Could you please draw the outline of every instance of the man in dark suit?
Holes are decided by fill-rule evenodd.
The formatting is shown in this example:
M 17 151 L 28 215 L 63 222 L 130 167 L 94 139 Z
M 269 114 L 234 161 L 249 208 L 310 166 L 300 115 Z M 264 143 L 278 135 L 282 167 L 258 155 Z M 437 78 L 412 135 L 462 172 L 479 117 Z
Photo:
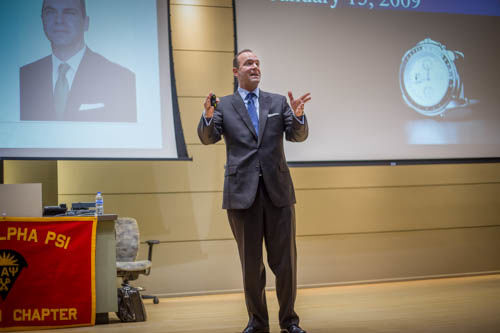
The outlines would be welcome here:
M 310 100 L 310 93 L 296 99 L 289 93 L 291 109 L 284 96 L 261 91 L 258 87 L 261 75 L 259 58 L 250 50 L 242 50 L 235 58 L 233 64 L 233 72 L 239 83 L 239 88 L 234 94 L 217 99 L 216 107 L 211 106 L 210 100 L 212 93 L 205 99 L 204 112 L 198 127 L 198 134 L 203 144 L 214 144 L 224 137 L 227 155 L 223 196 L 223 207 L 227 212 L 231 228 L 237 243 L 242 267 L 246 303 L 249 316 L 249 322 L 243 333 L 269 332 L 269 322 L 265 294 L 266 279 L 262 253 L 262 244 L 265 243 L 270 267 L 276 277 L 276 290 L 280 308 L 279 319 L 282 332 L 297 333 L 305 333 L 298 325 L 300 320 L 294 310 L 296 291 L 296 263 L 294 189 L 284 153 L 283 134 L 287 140 L 297 142 L 305 140 L 308 135 L 308 126 L 304 113 L 304 104 Z
M 42 7 L 42 21 L 45 33 L 51 44 L 52 54 L 20 68 L 20 90 L 21 120 L 60 121 L 86 121 L 99 122 L 103 121 L 128 122 L 137 122 L 135 76 L 133 72 L 121 66 L 111 62 L 102 56 L 90 50 L 85 44 L 84 33 L 89 28 L 89 18 L 86 14 L 85 0 L 44 0 Z

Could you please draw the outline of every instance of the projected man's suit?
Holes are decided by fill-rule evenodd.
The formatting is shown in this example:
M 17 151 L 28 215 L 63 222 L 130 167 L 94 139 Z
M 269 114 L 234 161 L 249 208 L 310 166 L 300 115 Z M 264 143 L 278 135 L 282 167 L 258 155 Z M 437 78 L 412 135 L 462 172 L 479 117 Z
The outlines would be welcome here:
M 48 121 L 52 120 L 75 121 L 111 121 L 136 122 L 136 116 L 135 75 L 129 70 L 111 62 L 88 48 L 85 52 L 68 94 L 65 110 L 60 117 L 55 111 L 52 72 L 52 56 L 48 56 L 28 65 L 22 67 L 20 71 L 21 99 L 21 120 L 33 120 Z
M 45 34 L 51 44 L 52 54 L 20 68 L 20 120 L 50 121 L 137 122 L 135 76 L 133 72 L 108 60 L 101 55 L 90 50 L 85 44 L 84 35 L 89 26 L 89 18 L 86 14 L 85 0 L 44 0 L 42 7 L 42 21 Z

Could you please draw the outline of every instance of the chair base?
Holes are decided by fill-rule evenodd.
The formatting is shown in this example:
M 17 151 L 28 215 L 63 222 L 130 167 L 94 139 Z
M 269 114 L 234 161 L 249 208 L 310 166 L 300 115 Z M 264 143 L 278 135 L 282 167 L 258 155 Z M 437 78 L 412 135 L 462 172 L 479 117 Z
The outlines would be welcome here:
M 149 295 L 142 295 L 140 296 L 144 299 L 153 299 L 153 303 L 155 304 L 159 304 L 159 298 L 157 296 Z
M 153 303 L 155 304 L 159 304 L 159 299 L 157 296 L 149 295 L 141 295 L 141 298 L 144 299 L 153 299 Z M 124 279 L 122 282 L 122 287 L 129 286 L 130 286 L 129 281 L 130 280 Z M 145 289 L 141 287 L 140 287 L 135 287 L 141 292 Z

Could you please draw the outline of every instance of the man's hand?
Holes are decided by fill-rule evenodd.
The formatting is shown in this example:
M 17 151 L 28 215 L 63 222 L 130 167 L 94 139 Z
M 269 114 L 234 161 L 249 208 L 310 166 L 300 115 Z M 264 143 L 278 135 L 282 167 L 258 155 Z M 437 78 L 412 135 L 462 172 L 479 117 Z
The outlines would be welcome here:
M 212 106 L 210 101 L 213 94 L 211 91 L 208 96 L 206 98 L 204 104 L 205 114 L 205 118 L 209 119 L 213 117 L 214 109 L 214 107 Z M 216 101 L 218 103 L 220 102 L 219 98 L 217 98 Z
M 288 94 L 290 100 L 290 104 L 293 111 L 296 117 L 301 117 L 304 113 L 304 104 L 311 100 L 310 93 L 307 93 L 297 99 L 294 99 L 294 98 L 291 91 L 289 91 Z

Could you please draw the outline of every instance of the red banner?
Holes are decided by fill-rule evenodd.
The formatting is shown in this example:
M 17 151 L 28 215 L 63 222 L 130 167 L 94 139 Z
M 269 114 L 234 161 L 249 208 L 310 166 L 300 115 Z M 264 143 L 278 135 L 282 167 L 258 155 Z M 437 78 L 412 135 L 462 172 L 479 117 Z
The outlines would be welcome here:
M 95 325 L 95 243 L 97 219 L 93 217 L 27 218 L 8 218 L 0 218 L 0 331 L 5 331 Z

